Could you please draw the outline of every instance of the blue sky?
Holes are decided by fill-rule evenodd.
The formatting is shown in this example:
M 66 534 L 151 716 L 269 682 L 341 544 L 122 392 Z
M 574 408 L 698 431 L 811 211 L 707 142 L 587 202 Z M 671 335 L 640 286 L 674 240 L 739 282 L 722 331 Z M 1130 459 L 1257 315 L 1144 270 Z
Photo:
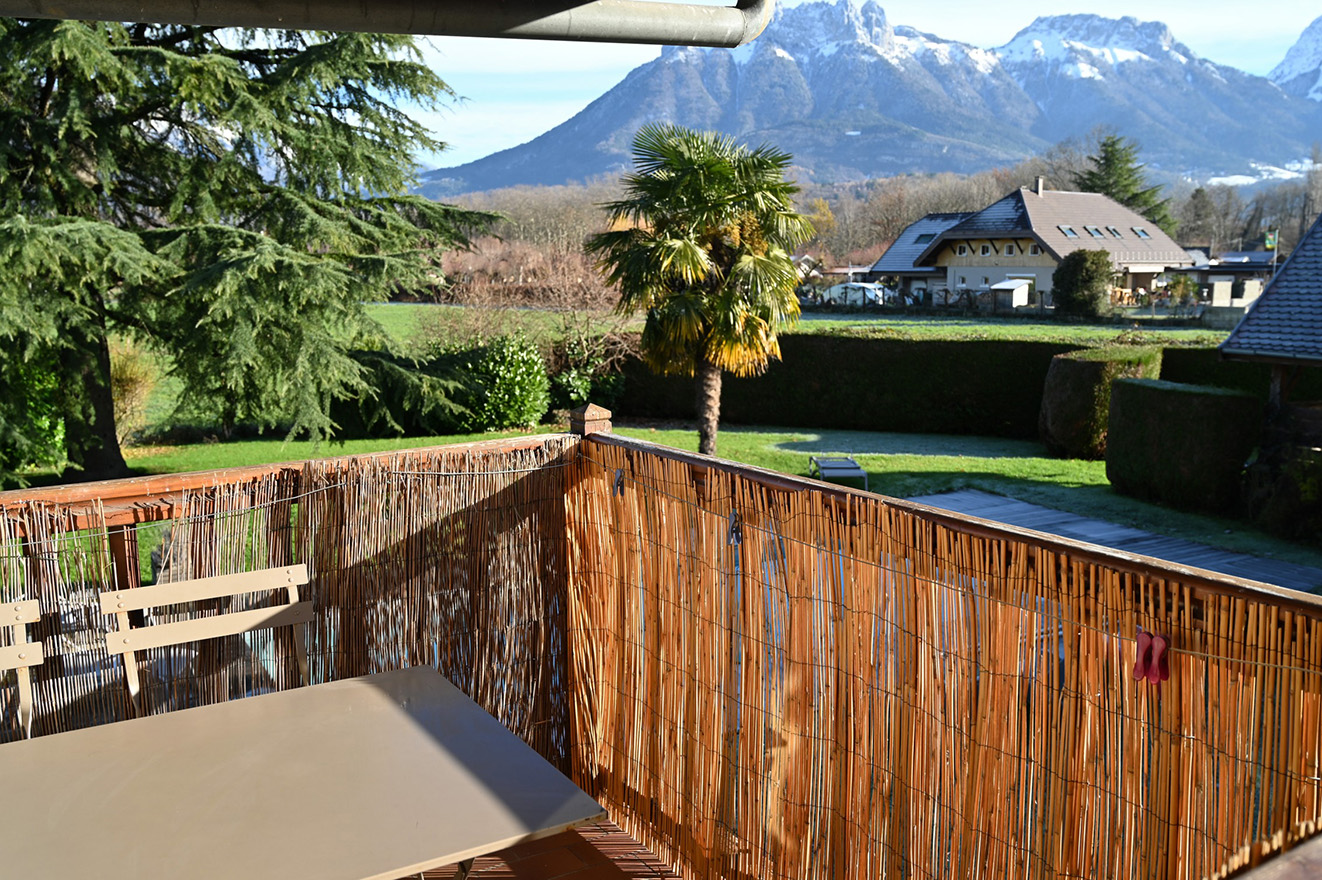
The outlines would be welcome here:
M 622 79 L 633 68 L 658 56 L 659 47 L 442 37 L 428 39 L 423 46 L 428 63 L 464 99 L 443 112 L 421 116 L 451 148 L 439 156 L 421 157 L 424 167 L 457 165 L 523 143 L 569 118 Z M 879 0 L 889 21 L 986 48 L 1003 45 L 1038 15 L 1088 12 L 1115 18 L 1127 15 L 1168 24 L 1176 38 L 1202 57 L 1256 74 L 1267 74 L 1322 10 L 1317 0 L 1277 0 L 1257 6 L 1223 0 L 1083 0 L 1007 0 L 995 4 L 982 0 Z M 803 0 L 780 0 L 785 5 L 796 5 Z

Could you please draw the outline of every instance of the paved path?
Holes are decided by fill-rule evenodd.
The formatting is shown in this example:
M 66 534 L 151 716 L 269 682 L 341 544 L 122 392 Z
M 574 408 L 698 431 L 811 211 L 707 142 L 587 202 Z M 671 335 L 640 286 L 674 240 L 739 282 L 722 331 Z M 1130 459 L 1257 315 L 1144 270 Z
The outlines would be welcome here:
M 1141 530 L 1080 516 L 977 490 L 961 490 L 952 492 L 910 498 L 908 500 L 961 513 L 1144 555 L 1284 587 L 1312 592 L 1322 592 L 1322 569 L 1228 551 L 1188 541 L 1165 537 Z

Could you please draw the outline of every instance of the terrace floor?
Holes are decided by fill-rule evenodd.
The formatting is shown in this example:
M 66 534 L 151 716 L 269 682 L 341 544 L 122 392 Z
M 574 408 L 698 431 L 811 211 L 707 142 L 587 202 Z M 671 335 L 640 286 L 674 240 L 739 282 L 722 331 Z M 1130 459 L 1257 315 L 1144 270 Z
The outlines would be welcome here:
M 1322 592 L 1322 569 L 1218 549 L 1189 541 L 1161 536 L 1138 529 L 1088 518 L 977 490 L 961 490 L 912 498 L 907 500 L 978 517 L 1231 575 L 1307 592 Z
M 527 843 L 475 860 L 469 876 L 472 880 L 606 880 L 625 880 L 629 878 L 647 878 L 657 880 L 678 880 L 679 876 L 665 866 L 645 848 L 613 823 L 606 821 Z M 457 876 L 457 866 L 449 867 L 423 873 L 424 880 L 451 880 Z

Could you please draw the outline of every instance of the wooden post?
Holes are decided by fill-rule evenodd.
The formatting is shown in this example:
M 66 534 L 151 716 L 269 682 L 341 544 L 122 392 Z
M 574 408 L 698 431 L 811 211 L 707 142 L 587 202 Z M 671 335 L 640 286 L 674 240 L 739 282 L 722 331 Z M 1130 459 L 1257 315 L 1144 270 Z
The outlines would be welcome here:
M 597 433 L 611 433 L 612 427 L 611 420 L 611 411 L 591 403 L 587 403 L 575 409 L 570 412 L 570 433 L 582 436 Z

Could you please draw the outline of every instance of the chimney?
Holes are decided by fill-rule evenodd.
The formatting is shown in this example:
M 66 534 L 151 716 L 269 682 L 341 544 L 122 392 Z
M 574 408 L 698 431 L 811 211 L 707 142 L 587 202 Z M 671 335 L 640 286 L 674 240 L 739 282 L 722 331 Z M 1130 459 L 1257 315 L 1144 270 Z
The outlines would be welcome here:
M 1042 196 L 1044 192 L 1044 186 L 1045 182 L 1043 176 L 1037 176 L 1035 179 L 1035 183 L 1034 190 L 1037 195 Z

